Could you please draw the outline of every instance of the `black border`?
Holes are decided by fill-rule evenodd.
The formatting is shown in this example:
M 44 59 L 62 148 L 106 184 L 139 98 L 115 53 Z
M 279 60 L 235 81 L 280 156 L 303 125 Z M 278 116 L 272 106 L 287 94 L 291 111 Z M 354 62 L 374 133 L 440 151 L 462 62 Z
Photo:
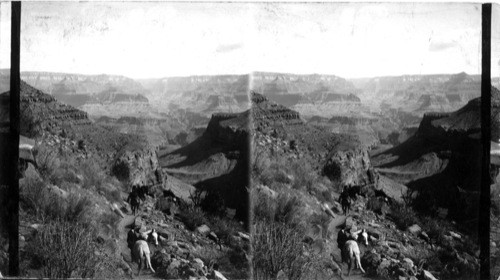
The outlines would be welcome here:
M 11 2 L 11 9 L 12 13 L 11 20 L 11 60 L 10 83 L 10 121 L 9 146 L 11 147 L 8 151 L 9 155 L 8 162 L 6 166 L 6 177 L 9 187 L 9 201 L 8 205 L 9 217 L 9 276 L 19 276 L 19 188 L 18 163 L 19 153 L 20 111 L 20 39 L 21 17 L 21 2 Z
M 490 268 L 490 204 L 491 206 L 489 166 L 490 166 L 491 116 L 491 27 L 492 3 L 482 4 L 482 65 L 481 88 L 481 129 L 482 151 L 481 188 L 479 222 L 478 234 L 480 247 L 480 279 L 490 279 L 491 275 Z

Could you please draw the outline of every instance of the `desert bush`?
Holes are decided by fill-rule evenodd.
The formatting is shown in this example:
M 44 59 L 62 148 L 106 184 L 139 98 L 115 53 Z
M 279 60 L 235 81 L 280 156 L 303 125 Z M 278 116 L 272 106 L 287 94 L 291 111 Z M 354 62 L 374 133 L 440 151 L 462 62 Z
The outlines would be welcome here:
M 48 147 L 44 145 L 41 145 L 36 148 L 37 152 L 36 158 L 37 164 L 37 170 L 42 178 L 47 181 L 50 181 L 54 179 L 53 177 L 55 173 L 59 168 L 61 163 L 58 157 L 57 151 Z
M 43 221 L 68 221 L 79 222 L 85 224 L 89 224 L 93 221 L 92 208 L 93 202 L 87 197 L 78 195 L 73 193 L 69 194 L 68 198 L 64 199 L 56 195 L 49 193 L 48 195 L 44 195 L 44 201 L 39 210 L 41 210 L 38 217 Z
M 97 185 L 97 189 L 98 193 L 100 193 L 110 202 L 119 202 L 123 201 L 121 192 L 124 187 L 123 187 L 122 183 L 112 177 L 104 177 L 102 182 L 101 183 Z
M 426 216 L 421 219 L 421 226 L 423 230 L 424 230 L 433 241 L 440 245 L 446 244 L 446 240 L 444 236 L 446 235 L 447 227 L 446 223 L 442 220 L 438 220 L 434 218 L 428 217 Z
M 190 192 L 190 196 L 189 197 L 195 207 L 201 207 L 201 203 L 203 202 L 205 195 L 206 197 L 206 192 L 201 188 L 196 188 L 194 192 Z
M 99 217 L 99 223 L 104 230 L 106 234 L 118 238 L 119 236 L 118 223 L 119 225 L 120 220 L 119 216 L 112 212 L 103 212 Z
M 294 161 L 290 167 L 291 169 L 291 173 L 293 174 L 294 178 L 292 185 L 293 189 L 304 190 L 309 192 L 312 190 L 317 178 L 316 172 L 313 169 L 309 162 L 305 160 L 300 160 L 298 161 Z
M 316 213 L 311 216 L 310 220 L 310 224 L 314 226 L 319 226 L 321 229 L 322 238 L 326 238 L 329 236 L 328 227 L 331 220 L 330 216 L 324 212 L 319 212 L 321 213 Z
M 391 213 L 390 215 L 392 219 L 398 228 L 402 230 L 406 230 L 406 228 L 414 224 L 419 222 L 417 215 L 413 209 L 411 207 L 404 204 L 395 203 L 391 205 Z
M 207 219 L 204 212 L 199 208 L 197 207 L 185 207 L 180 215 L 181 219 L 185 225 L 189 230 L 193 231 L 198 227 L 202 225 L 207 223 Z
M 283 194 L 279 194 L 275 204 L 272 212 L 271 212 L 273 220 L 290 224 L 302 224 L 305 220 L 303 216 L 303 212 L 301 211 L 303 206 L 303 202 L 296 196 L 284 193 Z
M 237 221 L 226 218 L 214 216 L 211 216 L 209 219 L 210 227 L 214 233 L 215 233 L 222 243 L 227 245 L 231 247 L 235 247 L 239 244 L 234 243 L 233 235 L 235 235 L 237 231 L 245 231 L 242 227 Z
M 75 223 L 66 221 L 52 221 L 41 228 L 32 241 L 28 245 L 28 250 L 32 264 L 41 268 L 43 277 L 52 278 L 64 278 L 77 277 L 88 278 L 93 277 L 103 263 L 100 256 L 95 254 L 99 249 L 93 239 L 96 233 L 92 228 L 79 223 Z
M 45 183 L 39 178 L 29 175 L 24 179 L 20 185 L 20 199 L 24 207 L 28 210 L 37 218 L 43 221 L 52 220 L 78 221 L 83 222 L 87 222 L 91 220 L 92 214 L 91 212 L 93 203 L 87 196 L 70 193 L 66 199 L 63 198 L 49 191 Z
M 104 182 L 105 178 L 101 168 L 98 163 L 92 160 L 87 160 L 83 162 L 82 162 L 80 166 L 80 169 L 82 173 L 84 178 L 83 181 L 83 186 L 85 189 L 89 189 L 94 188 L 99 189 Z
M 128 163 L 124 161 L 121 161 L 112 166 L 111 173 L 114 176 L 121 181 L 128 181 L 130 178 L 130 168 Z
M 303 244 L 302 240 L 306 230 L 300 226 L 280 222 L 268 221 L 257 221 L 254 228 L 254 232 L 252 241 L 253 253 L 253 273 L 254 279 L 276 279 L 277 274 L 281 269 L 286 274 L 288 279 L 293 280 L 303 279 L 314 264 L 315 258 L 313 254 L 309 254 Z
M 42 214 L 48 205 L 52 203 L 50 195 L 46 188 L 46 185 L 41 178 L 32 173 L 27 173 L 24 179 L 20 183 L 20 201 L 23 206 L 28 210 L 32 212 L 36 217 L 42 217 Z
M 257 192 L 258 191 L 252 191 L 253 211 L 253 215 L 257 220 L 276 221 L 292 224 L 297 224 L 304 223 L 305 220 L 301 211 L 303 204 L 301 200 L 296 196 L 286 193 L 280 193 L 276 199 L 273 199 Z

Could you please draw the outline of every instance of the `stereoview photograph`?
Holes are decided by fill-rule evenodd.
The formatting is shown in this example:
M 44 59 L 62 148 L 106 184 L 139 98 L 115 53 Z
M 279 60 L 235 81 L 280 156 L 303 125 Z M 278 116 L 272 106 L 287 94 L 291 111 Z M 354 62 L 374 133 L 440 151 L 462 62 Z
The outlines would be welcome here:
M 134 279 L 395 279 L 400 280 L 479 279 L 479 206 L 482 161 L 481 122 L 481 3 L 382 3 L 146 2 L 23 2 L 21 12 L 20 52 L 19 239 L 20 277 Z M 500 275 L 496 245 L 500 243 L 498 193 L 498 129 L 500 52 L 499 8 L 494 5 L 492 41 L 491 259 L 493 277 Z M 0 130 L 9 123 L 11 2 L 0 2 Z M 2 209 L 0 239 L 0 272 L 8 276 L 8 217 Z

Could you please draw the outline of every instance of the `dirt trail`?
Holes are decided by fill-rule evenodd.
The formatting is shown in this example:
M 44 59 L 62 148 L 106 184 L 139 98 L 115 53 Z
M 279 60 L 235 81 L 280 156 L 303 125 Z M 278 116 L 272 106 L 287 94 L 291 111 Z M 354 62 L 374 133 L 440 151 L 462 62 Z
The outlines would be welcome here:
M 133 279 L 158 279 L 150 270 L 142 268 L 141 273 L 138 277 L 137 272 L 138 267 L 137 263 L 132 263 L 131 258 L 130 249 L 128 248 L 127 239 L 127 234 L 130 229 L 128 226 L 134 223 L 135 217 L 141 213 L 141 211 L 139 211 L 136 216 L 129 215 L 123 212 L 124 216 L 121 220 L 118 225 L 119 237 L 118 243 L 118 247 L 120 251 L 122 259 L 129 265 L 132 270 L 133 275 Z
M 330 228 L 334 233 L 332 236 L 334 237 L 333 244 L 334 252 L 333 252 L 336 262 L 341 265 L 344 279 L 355 280 L 359 280 L 374 279 L 367 277 L 365 277 L 359 269 L 354 269 L 349 277 L 347 275 L 348 268 L 347 264 L 343 263 L 341 264 L 341 253 L 340 249 L 338 248 L 336 238 L 340 230 L 339 226 L 345 222 L 347 216 L 341 214 L 337 214 L 330 224 Z M 363 245 L 360 245 L 361 257 L 366 249 Z

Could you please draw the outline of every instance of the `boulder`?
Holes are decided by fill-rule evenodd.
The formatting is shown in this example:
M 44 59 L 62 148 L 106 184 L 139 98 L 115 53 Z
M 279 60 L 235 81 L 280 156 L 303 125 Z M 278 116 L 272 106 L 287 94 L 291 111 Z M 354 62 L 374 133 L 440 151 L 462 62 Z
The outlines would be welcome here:
M 376 239 L 380 239 L 382 235 L 379 231 L 375 230 L 367 230 L 368 235 L 372 237 L 375 237 Z
M 200 234 L 206 234 L 210 232 L 210 228 L 206 225 L 204 224 L 200 226 L 194 230 Z
M 250 239 L 249 235 L 245 233 L 241 232 L 237 232 L 238 236 L 244 240 L 249 241 Z
M 68 192 L 58 187 L 58 186 L 48 184 L 47 187 L 50 193 L 51 193 L 63 199 L 67 199 L 69 195 Z
M 462 236 L 461 238 L 461 235 L 452 231 L 449 231 L 450 236 L 456 239 L 461 240 Z
M 214 232 L 210 232 L 208 235 L 208 238 L 213 241 L 216 242 L 220 241 L 219 240 L 218 237 Z
M 179 260 L 175 259 L 174 259 L 169 265 L 167 269 L 170 271 L 176 270 L 181 266 L 181 262 Z
M 421 227 L 417 224 L 415 224 L 407 228 L 407 231 L 415 235 L 417 235 L 422 231 Z
M 201 269 L 205 267 L 204 263 L 201 259 L 197 258 L 196 257 L 193 261 L 196 267 L 199 267 L 197 268 Z
M 433 276 L 429 271 L 425 270 L 424 269 L 422 273 L 423 275 L 423 279 L 426 280 L 439 280 Z
M 277 198 L 278 194 L 277 192 L 271 189 L 267 186 L 263 185 L 257 185 L 256 190 L 257 188 L 257 191 L 265 195 L 270 198 L 275 199 Z
M 219 280 L 227 280 L 227 278 L 222 275 L 223 274 L 216 270 L 213 271 L 214 277 L 214 279 Z
M 430 239 L 426 232 L 422 231 L 419 235 L 419 237 L 426 241 L 426 242 L 430 242 Z
M 167 240 L 169 240 L 169 233 L 167 231 L 160 229 L 156 229 L 156 231 L 159 237 L 161 237 Z
M 118 215 L 123 218 L 125 217 L 123 213 L 120 209 L 118 205 L 116 204 L 118 203 L 113 203 L 111 206 L 112 211 L 113 211 Z
M 333 206 L 331 208 L 335 213 L 339 214 L 343 213 L 341 205 L 336 200 L 334 203 L 333 201 Z
M 402 262 L 403 268 L 407 270 L 409 270 L 413 269 L 414 265 L 413 261 L 412 260 L 408 258 L 404 258 Z

